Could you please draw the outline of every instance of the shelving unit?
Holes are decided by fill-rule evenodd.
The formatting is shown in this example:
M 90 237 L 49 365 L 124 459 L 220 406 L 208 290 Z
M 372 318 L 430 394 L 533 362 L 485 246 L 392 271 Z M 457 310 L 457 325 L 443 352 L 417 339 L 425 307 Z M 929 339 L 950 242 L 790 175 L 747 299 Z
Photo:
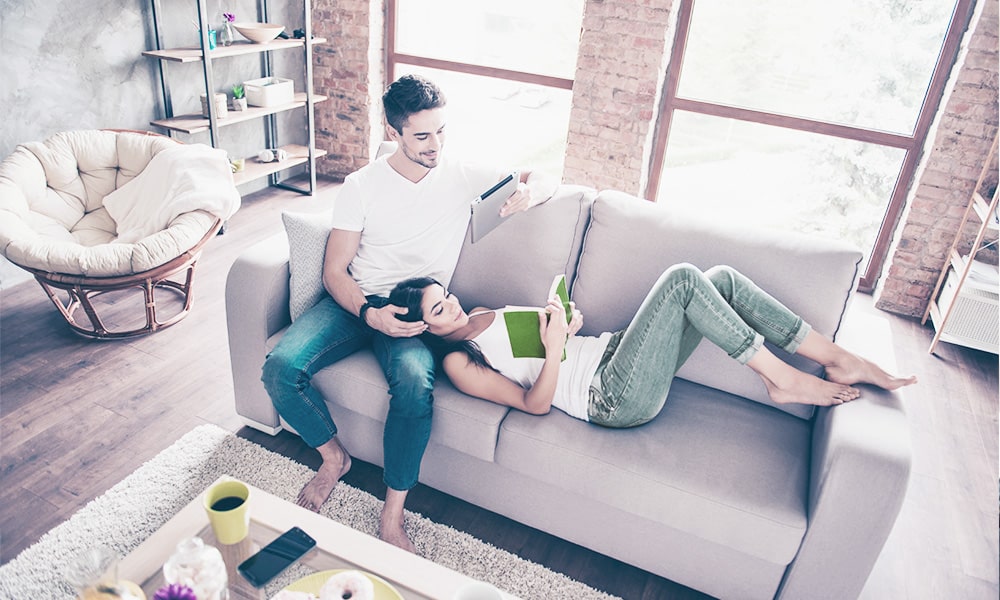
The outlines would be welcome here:
M 312 50 L 314 45 L 326 43 L 326 38 L 312 38 L 311 0 L 303 0 L 304 38 L 277 39 L 264 44 L 247 41 L 234 41 L 232 45 L 209 49 L 208 32 L 212 27 L 207 11 L 206 0 L 197 0 L 200 34 L 200 47 L 164 48 L 161 17 L 162 13 L 161 0 L 151 0 L 157 48 L 141 53 L 158 61 L 162 96 L 166 114 L 164 118 L 152 121 L 151 125 L 163 129 L 172 136 L 176 133 L 193 134 L 209 131 L 212 147 L 220 147 L 220 128 L 255 120 L 263 120 L 265 144 L 267 148 L 282 148 L 289 157 L 283 161 L 261 162 L 254 156 L 246 157 L 244 170 L 233 175 L 237 185 L 266 177 L 271 185 L 311 195 L 316 187 L 315 160 L 327 153 L 315 147 L 314 105 L 328 99 L 313 92 L 312 79 Z M 213 61 L 243 55 L 261 55 L 260 77 L 272 77 L 271 56 L 272 51 L 302 51 L 305 69 L 304 92 L 295 93 L 293 102 L 269 107 L 249 107 L 244 111 L 228 111 L 225 117 L 219 116 L 214 102 L 209 102 L 209 116 L 205 118 L 201 113 L 174 115 L 169 82 L 163 63 L 201 63 L 203 67 L 204 90 L 210 99 L 216 92 Z M 279 144 L 277 114 L 305 107 L 307 126 L 307 144 Z M 308 187 L 304 188 L 281 181 L 280 172 L 305 164 L 309 175 Z M 258 21 L 268 22 L 268 0 L 258 0 Z
M 999 133 L 994 140 L 949 251 L 949 263 L 942 271 L 922 320 L 922 325 L 930 318 L 936 330 L 928 352 L 933 353 L 938 343 L 944 341 L 997 354 L 1000 343 L 1000 303 L 998 299 L 998 265 L 976 260 L 976 256 L 991 245 L 996 244 L 1000 226 L 997 216 L 998 197 L 997 182 L 988 177 L 995 173 Z M 972 218 L 979 222 L 976 238 L 967 254 L 962 254 L 959 250 L 967 224 Z M 994 185 L 990 198 L 983 195 L 985 185 Z

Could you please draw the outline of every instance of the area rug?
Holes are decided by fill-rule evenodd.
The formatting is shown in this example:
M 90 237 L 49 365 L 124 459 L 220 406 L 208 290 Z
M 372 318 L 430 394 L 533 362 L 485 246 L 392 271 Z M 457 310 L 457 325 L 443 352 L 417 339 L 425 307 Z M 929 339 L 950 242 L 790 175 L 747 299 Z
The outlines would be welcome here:
M 309 468 L 211 425 L 200 425 L 46 535 L 0 568 L 0 598 L 14 600 L 72 599 L 76 595 L 63 576 L 66 567 L 82 550 L 102 543 L 123 556 L 135 548 L 222 474 L 227 474 L 290 501 L 315 472 Z M 488 582 L 523 599 L 615 600 L 606 594 L 449 527 L 407 511 L 406 527 L 419 555 L 474 578 Z M 319 513 L 372 536 L 377 534 L 381 501 L 371 495 L 341 482 Z M 300 575 L 292 569 L 266 588 L 267 598 Z

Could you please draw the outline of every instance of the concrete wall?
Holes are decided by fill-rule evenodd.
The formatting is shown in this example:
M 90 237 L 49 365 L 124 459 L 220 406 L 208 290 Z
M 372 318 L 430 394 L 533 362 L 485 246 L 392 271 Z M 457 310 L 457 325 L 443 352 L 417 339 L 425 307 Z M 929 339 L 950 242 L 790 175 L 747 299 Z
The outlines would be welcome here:
M 157 60 L 141 56 L 141 51 L 156 48 L 150 0 L 0 0 L 0 107 L 5 121 L 0 131 L 0 158 L 8 156 L 20 142 L 43 140 L 62 130 L 121 128 L 165 132 L 150 125 L 150 121 L 164 116 Z M 164 65 L 176 114 L 199 112 L 204 83 L 202 63 L 168 63 Z M 199 32 L 191 20 L 197 20 L 196 0 L 163 0 L 162 29 L 165 47 L 197 45 Z M 235 156 L 251 156 L 264 147 L 263 120 L 223 128 L 218 144 Z M 235 83 L 261 76 L 259 57 L 253 55 L 214 61 L 216 92 L 228 92 Z M 222 10 L 235 13 L 238 21 L 257 21 L 256 0 L 208 0 L 206 5 L 211 25 L 220 25 Z M 271 0 L 270 22 L 286 24 L 288 33 L 305 25 L 300 0 Z M 291 50 L 274 54 L 273 74 L 304 80 L 301 54 Z M 279 141 L 305 143 L 305 111 L 299 110 L 279 116 L 279 132 L 293 132 Z M 0 258 L 0 288 L 28 279 L 26 273 Z M 210 143 L 208 133 L 176 136 L 185 143 Z M 259 180 L 240 187 L 242 194 L 259 189 L 267 183 Z

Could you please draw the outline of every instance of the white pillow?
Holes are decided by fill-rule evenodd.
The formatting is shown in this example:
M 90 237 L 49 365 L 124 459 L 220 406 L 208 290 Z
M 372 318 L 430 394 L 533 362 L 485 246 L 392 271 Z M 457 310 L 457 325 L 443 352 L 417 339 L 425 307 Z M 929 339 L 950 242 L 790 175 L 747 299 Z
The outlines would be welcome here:
M 327 239 L 331 229 L 332 213 L 301 213 L 283 212 L 282 216 L 289 244 L 290 295 L 289 308 L 292 321 L 296 320 L 299 316 L 318 302 L 327 294 L 322 279 Z

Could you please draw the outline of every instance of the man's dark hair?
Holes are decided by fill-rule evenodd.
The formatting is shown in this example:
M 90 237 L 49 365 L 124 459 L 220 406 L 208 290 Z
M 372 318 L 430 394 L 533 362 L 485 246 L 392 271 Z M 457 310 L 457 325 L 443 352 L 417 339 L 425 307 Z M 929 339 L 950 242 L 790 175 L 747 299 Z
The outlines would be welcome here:
M 446 103 L 446 98 L 439 88 L 433 83 L 419 75 L 404 75 L 394 82 L 388 87 L 382 98 L 385 117 L 388 124 L 401 134 L 411 115 L 425 110 L 443 107 Z

